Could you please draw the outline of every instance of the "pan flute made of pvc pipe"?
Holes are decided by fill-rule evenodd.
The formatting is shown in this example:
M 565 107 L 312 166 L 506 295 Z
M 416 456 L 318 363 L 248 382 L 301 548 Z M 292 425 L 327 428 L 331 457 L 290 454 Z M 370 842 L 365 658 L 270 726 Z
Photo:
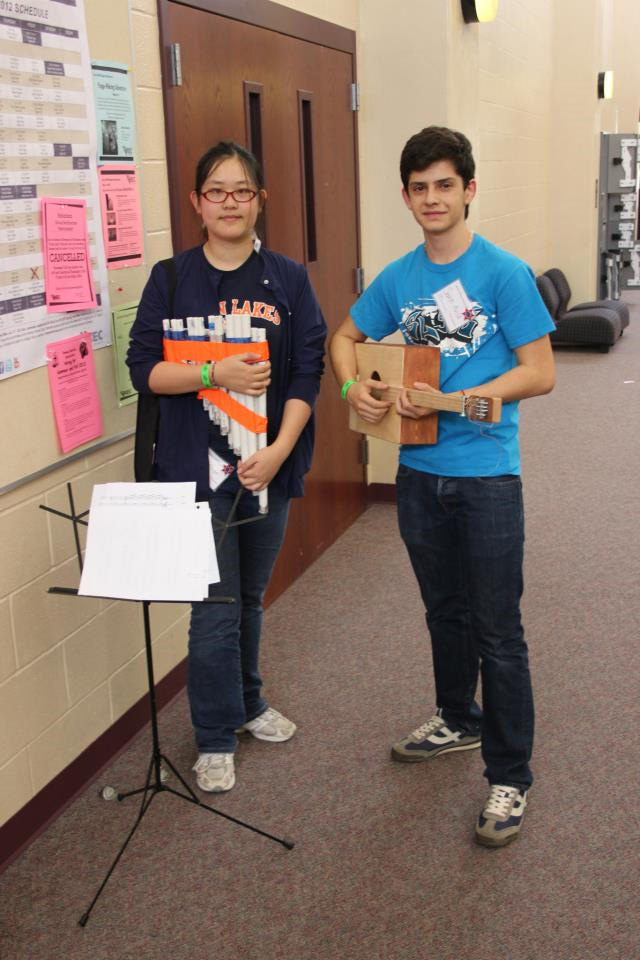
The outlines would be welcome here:
M 219 361 L 229 356 L 249 352 L 259 355 L 259 363 L 270 359 L 265 329 L 251 327 L 251 317 L 247 314 L 225 316 L 210 315 L 206 325 L 203 317 L 186 317 L 186 327 L 181 319 L 164 320 L 163 356 L 167 362 L 201 364 L 211 361 Z M 255 397 L 220 388 L 210 389 L 203 388 L 197 393 L 211 419 L 226 437 L 230 448 L 244 461 L 267 444 L 266 393 Z M 268 509 L 268 494 L 266 489 L 258 493 L 260 513 L 266 513 Z

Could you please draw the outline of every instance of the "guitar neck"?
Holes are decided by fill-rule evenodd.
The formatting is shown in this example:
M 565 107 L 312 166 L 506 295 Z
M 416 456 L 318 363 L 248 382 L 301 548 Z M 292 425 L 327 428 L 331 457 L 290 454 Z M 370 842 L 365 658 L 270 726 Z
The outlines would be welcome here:
M 482 404 L 482 411 L 479 415 L 469 412 L 470 402 L 474 400 L 473 395 L 453 394 L 446 394 L 439 391 L 425 391 L 414 389 L 406 389 L 409 401 L 414 406 L 424 409 L 457 413 L 475 419 L 491 423 L 500 422 L 502 402 L 500 398 L 476 398 L 476 404 Z M 386 399 L 395 400 L 400 394 L 403 388 L 390 385 L 381 396 Z

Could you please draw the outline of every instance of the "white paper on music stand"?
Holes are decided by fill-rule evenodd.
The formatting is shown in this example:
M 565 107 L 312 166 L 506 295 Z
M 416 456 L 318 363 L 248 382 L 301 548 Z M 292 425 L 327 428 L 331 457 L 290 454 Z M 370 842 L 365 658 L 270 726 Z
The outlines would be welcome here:
M 86 553 L 79 594 L 136 600 L 198 601 L 208 596 L 208 584 L 219 580 L 209 509 L 207 504 L 194 502 L 195 484 L 108 484 L 95 487 L 90 511 Z
M 195 504 L 196 482 L 159 483 L 155 482 L 145 483 L 137 483 L 117 482 L 94 485 L 90 508 L 101 506 L 162 506 L 172 506 L 191 505 Z

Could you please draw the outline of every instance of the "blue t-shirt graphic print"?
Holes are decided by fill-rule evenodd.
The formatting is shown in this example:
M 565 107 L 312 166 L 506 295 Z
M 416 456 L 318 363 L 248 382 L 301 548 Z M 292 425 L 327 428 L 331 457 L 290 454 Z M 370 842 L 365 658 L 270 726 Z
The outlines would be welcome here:
M 400 328 L 407 343 L 441 347 L 450 340 L 462 347 L 470 345 L 486 330 L 486 318 L 482 314 L 482 305 L 474 304 L 465 312 L 464 321 L 460 326 L 450 331 L 441 315 L 435 300 L 431 298 L 417 304 L 409 304 L 402 311 Z M 449 351 L 454 346 L 448 346 Z

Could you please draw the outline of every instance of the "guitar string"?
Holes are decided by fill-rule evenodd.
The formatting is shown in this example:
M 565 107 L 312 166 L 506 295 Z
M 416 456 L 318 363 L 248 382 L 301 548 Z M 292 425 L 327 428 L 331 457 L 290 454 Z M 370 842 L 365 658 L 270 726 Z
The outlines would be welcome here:
M 463 394 L 450 394 L 452 395 L 438 393 L 438 404 L 445 403 L 451 406 L 433 406 L 434 411 L 440 411 L 458 413 L 462 413 L 462 408 L 464 408 L 463 397 L 467 401 L 470 399 L 475 399 L 488 408 L 491 402 L 492 398 L 477 397 L 471 394 L 466 395 L 466 399 Z M 427 409 L 430 406 L 427 400 L 424 404 L 416 402 L 415 394 L 418 394 L 420 398 L 426 396 L 425 392 L 411 389 L 412 388 L 402 388 L 390 385 L 384 393 L 384 397 L 395 399 L 401 394 L 402 390 L 407 389 L 410 402 L 423 409 Z M 483 419 L 481 418 L 474 418 L 477 420 Z

